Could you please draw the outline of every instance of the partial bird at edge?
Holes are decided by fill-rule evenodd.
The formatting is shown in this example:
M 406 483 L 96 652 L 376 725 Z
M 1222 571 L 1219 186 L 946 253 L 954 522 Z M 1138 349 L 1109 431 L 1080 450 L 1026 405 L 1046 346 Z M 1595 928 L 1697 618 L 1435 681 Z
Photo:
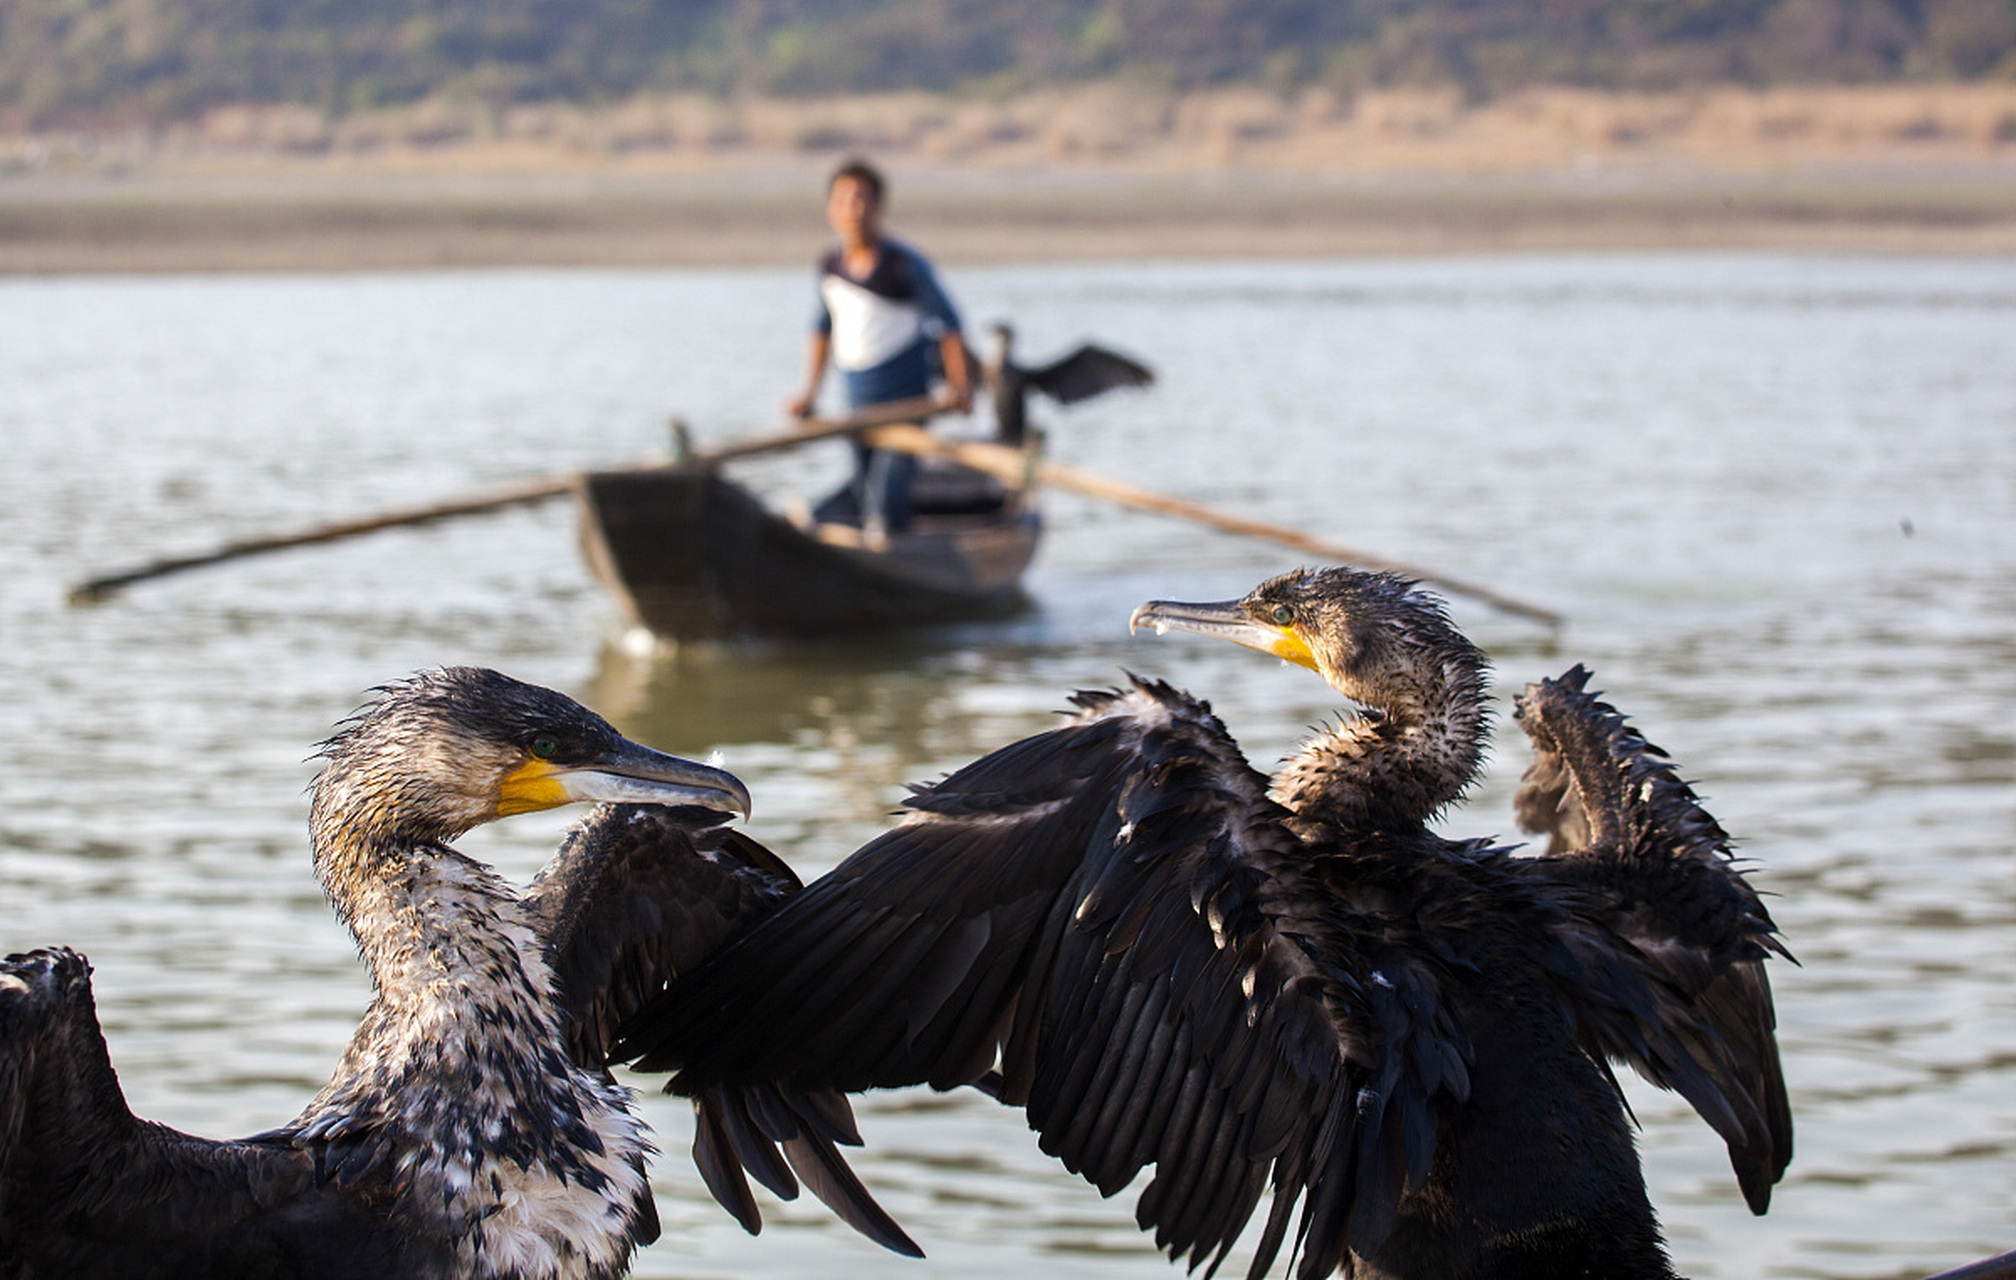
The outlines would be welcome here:
M 481 669 L 451 667 L 387 687 L 325 743 L 309 819 L 318 875 L 373 973 L 376 996 L 327 1085 L 289 1125 L 236 1141 L 200 1138 L 135 1118 L 125 1104 L 94 1009 L 87 961 L 66 947 L 15 954 L 0 964 L 0 1277 L 53 1275 L 327 1277 L 619 1276 L 660 1229 L 644 1167 L 654 1148 L 601 1051 L 608 1032 L 673 973 L 691 966 L 744 918 L 798 888 L 787 867 L 723 822 L 750 809 L 747 788 L 726 772 L 640 747 L 564 696 Z M 850 1223 L 897 1252 L 920 1253 L 853 1177 L 834 1145 L 859 1142 L 844 1097 L 759 1086 L 700 1090 L 696 1160 L 725 1205 L 753 1232 L 760 1224 L 742 1169 L 789 1197 L 798 1174 Z M 484 864 L 447 845 L 479 822 L 582 800 L 644 802 L 598 809 L 522 897 Z M 611 833 L 641 816 L 646 841 Z

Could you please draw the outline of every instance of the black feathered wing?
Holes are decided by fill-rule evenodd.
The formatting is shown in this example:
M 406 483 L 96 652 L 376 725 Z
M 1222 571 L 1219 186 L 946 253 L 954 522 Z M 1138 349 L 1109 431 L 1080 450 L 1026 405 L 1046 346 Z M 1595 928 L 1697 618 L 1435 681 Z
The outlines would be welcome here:
M 1154 379 L 1152 371 L 1145 365 L 1095 344 L 1083 344 L 1065 356 L 1042 367 L 1024 370 L 1027 386 L 1040 391 L 1063 404 L 1070 404 L 1122 387 L 1151 385 Z
M 77 1274 L 144 1277 L 201 1274 L 281 1274 L 299 1234 L 320 1224 L 326 1229 L 332 1267 L 354 1264 L 358 1274 L 385 1273 L 399 1258 L 388 1227 L 353 1198 L 331 1194 L 320 1182 L 312 1155 L 277 1137 L 215 1142 L 134 1117 L 126 1103 L 109 1059 L 91 993 L 89 964 L 75 951 L 57 948 L 9 956 L 0 965 L 0 1276 Z
M 597 806 L 568 832 L 558 852 L 527 889 L 523 900 L 542 936 L 577 1061 L 588 1066 L 603 1066 L 613 1030 L 673 977 L 694 968 L 737 931 L 765 915 L 803 886 L 788 865 L 754 840 L 723 824 L 723 815 L 709 810 L 609 804 Z
M 687 1087 L 750 1079 L 861 1089 L 927 1082 L 942 1089 L 980 1080 L 999 1059 L 998 1096 L 1025 1108 L 1045 1150 L 1110 1194 L 1154 1164 L 1137 1216 L 1167 1251 L 1200 1262 L 1229 1248 L 1270 1186 L 1276 1195 L 1250 1274 L 1264 1275 L 1293 1231 L 1305 1276 L 1323 1276 L 1344 1260 L 1352 1235 L 1390 1221 L 1411 1169 L 1424 1177 L 1433 1146 L 1434 1077 L 1402 1062 L 1418 1038 L 1406 1027 L 1387 1035 L 1360 980 L 1365 958 L 1341 953 L 1340 932 L 1297 914 L 1301 851 L 1254 773 L 1206 707 L 1162 685 L 1138 683 L 1127 693 L 1079 695 L 1082 712 L 1071 725 L 1003 748 L 912 797 L 913 817 L 864 848 L 643 1010 L 615 1049 Z
M 1773 953 L 1789 957 L 1761 900 L 1733 862 L 1728 837 L 1663 755 L 1587 687 L 1590 672 L 1578 665 L 1559 678 L 1532 684 L 1519 699 L 1517 716 L 1536 752 L 1514 803 L 1523 827 L 1551 837 L 1549 856 L 1525 862 L 1530 872 L 1574 890 L 1574 913 L 1632 944 L 1628 956 L 1644 980 L 1653 1005 L 1634 1027 L 1596 1017 L 1587 1025 L 1600 1052 L 1630 1061 L 1655 1082 L 1679 1090 L 1724 1137 L 1747 1204 L 1761 1215 L 1792 1154 L 1792 1120 L 1775 1037 L 1775 1012 L 1764 960 Z
M 570 830 L 559 851 L 529 889 L 524 902 L 541 931 L 577 1063 L 603 1068 L 615 1029 L 672 979 L 695 968 L 732 935 L 762 918 L 801 887 L 795 873 L 764 846 L 722 823 L 719 813 L 644 805 L 600 805 Z M 836 1148 L 860 1143 L 848 1101 L 833 1090 L 806 1091 L 757 1083 L 746 1087 L 718 1086 L 695 1091 L 695 1162 L 716 1199 L 753 1234 L 762 1220 L 744 1171 L 786 1200 L 796 1196 L 800 1180 L 855 1229 L 891 1250 L 921 1257 L 918 1247 L 870 1196 Z

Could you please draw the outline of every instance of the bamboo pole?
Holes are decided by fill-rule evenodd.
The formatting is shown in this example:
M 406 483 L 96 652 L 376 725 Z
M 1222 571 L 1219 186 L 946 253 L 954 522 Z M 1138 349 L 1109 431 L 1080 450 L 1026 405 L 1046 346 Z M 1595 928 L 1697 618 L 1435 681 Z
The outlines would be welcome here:
M 166 558 L 92 579 L 74 586 L 68 594 L 72 605 L 98 601 L 129 585 L 182 571 L 289 548 L 324 543 L 389 528 L 416 525 L 536 503 L 571 493 L 577 475 L 571 473 L 536 478 L 457 499 L 388 511 L 355 519 L 333 522 L 290 533 L 242 540 L 205 552 Z M 912 422 L 937 412 L 941 406 L 929 396 L 879 406 L 841 419 L 805 419 L 797 429 L 735 443 L 678 460 L 674 465 L 701 467 L 732 459 L 785 450 L 895 422 Z M 662 461 L 633 462 L 617 469 L 646 470 L 668 465 Z
M 2016 1280 L 2016 1250 L 1939 1273 L 1927 1280 Z
M 73 605 L 99 601 L 130 584 L 190 569 L 278 550 L 327 542 L 397 526 L 417 525 L 464 515 L 485 513 L 537 502 L 569 492 L 573 476 L 556 476 L 532 480 L 451 501 L 395 510 L 357 519 L 328 523 L 294 533 L 243 540 L 205 552 L 157 560 L 138 567 L 94 578 L 71 588 L 68 598 Z
M 946 456 L 1018 488 L 1032 480 L 1126 506 L 1190 520 L 1231 533 L 1270 540 L 1320 558 L 1405 574 L 1558 629 L 1564 622 L 1560 614 L 1461 579 L 1310 536 L 1300 531 L 1236 515 L 1048 461 L 1033 461 L 1023 450 L 984 441 L 939 441 L 917 424 L 944 408 L 929 396 L 882 405 L 839 419 L 806 419 L 795 430 L 754 438 L 691 455 L 671 465 L 704 467 L 842 436 L 857 436 L 877 447 L 914 454 Z M 162 559 L 80 583 L 68 593 L 73 605 L 98 601 L 129 585 L 178 572 L 288 548 L 324 543 L 388 528 L 410 526 L 535 503 L 570 493 L 577 477 L 571 474 L 537 478 L 458 499 L 315 526 L 306 530 L 236 542 L 207 552 Z M 655 461 L 628 464 L 624 469 L 647 470 L 666 465 Z
M 1038 482 L 1123 505 L 1189 520 L 1230 533 L 1273 541 L 1324 559 L 1403 574 L 1558 629 L 1566 622 L 1561 614 L 1441 572 L 1316 538 L 1294 529 L 1220 511 L 1189 500 L 1147 490 L 1114 479 L 1047 461 L 1039 461 L 1034 468 Z M 1023 484 L 1030 471 L 1029 461 L 1021 450 L 982 441 L 942 441 L 911 425 L 884 426 L 864 433 L 865 441 L 876 447 L 909 453 L 945 456 L 1016 486 Z
M 869 428 L 881 428 L 891 424 L 918 424 L 945 410 L 945 404 L 930 396 L 921 396 L 869 408 L 839 419 L 803 419 L 797 429 L 733 443 L 676 460 L 675 465 L 708 466 L 735 459 L 794 448 L 809 442 L 854 434 Z

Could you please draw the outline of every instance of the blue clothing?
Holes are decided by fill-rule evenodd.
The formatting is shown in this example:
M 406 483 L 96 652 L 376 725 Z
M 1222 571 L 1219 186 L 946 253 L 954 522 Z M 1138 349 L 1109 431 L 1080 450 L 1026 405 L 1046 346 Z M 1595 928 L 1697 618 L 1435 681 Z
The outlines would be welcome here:
M 857 279 L 846 273 L 843 249 L 835 248 L 821 261 L 815 331 L 829 335 L 831 361 L 841 375 L 849 407 L 855 409 L 928 394 L 941 369 L 940 342 L 962 328 L 958 313 L 938 283 L 929 261 L 909 246 L 885 237 L 880 243 L 874 266 L 865 278 Z M 911 489 L 919 464 L 915 455 L 891 453 L 855 445 L 856 472 L 847 489 L 823 506 L 831 516 L 850 506 L 856 522 L 880 521 L 889 531 L 906 528 L 912 515 Z
M 962 330 L 959 314 L 938 283 L 929 261 L 904 243 L 884 237 L 869 275 L 858 280 L 846 273 L 843 250 L 836 247 L 820 263 L 819 302 L 813 328 L 830 336 L 832 362 L 842 375 L 850 407 L 856 408 L 926 394 L 939 369 L 938 350 L 944 335 Z
M 941 369 L 937 343 L 921 338 L 887 360 L 863 370 L 840 370 L 848 406 L 855 409 L 928 394 Z

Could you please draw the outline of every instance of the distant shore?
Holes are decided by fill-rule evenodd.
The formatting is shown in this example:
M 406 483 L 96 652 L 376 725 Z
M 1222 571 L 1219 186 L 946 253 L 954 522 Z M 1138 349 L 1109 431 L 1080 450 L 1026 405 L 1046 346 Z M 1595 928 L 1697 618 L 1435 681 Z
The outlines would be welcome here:
M 670 99 L 556 119 L 450 120 L 410 113 L 377 121 L 378 133 L 281 110 L 229 114 L 179 132 L 0 139 L 0 273 L 357 270 L 485 266 L 617 266 L 800 263 L 823 237 L 818 195 L 824 173 L 842 153 L 861 150 L 886 165 L 895 184 L 891 224 L 950 262 L 1773 247 L 1781 250 L 2016 253 L 2016 85 L 1651 96 L 1550 92 L 1473 108 L 1436 95 L 1387 95 L 1339 105 L 1235 95 L 1162 101 L 1093 97 L 1001 105 L 978 117 L 926 99 L 747 105 L 744 120 Z

